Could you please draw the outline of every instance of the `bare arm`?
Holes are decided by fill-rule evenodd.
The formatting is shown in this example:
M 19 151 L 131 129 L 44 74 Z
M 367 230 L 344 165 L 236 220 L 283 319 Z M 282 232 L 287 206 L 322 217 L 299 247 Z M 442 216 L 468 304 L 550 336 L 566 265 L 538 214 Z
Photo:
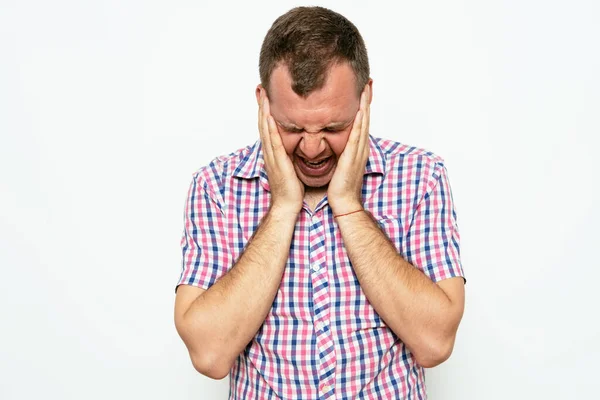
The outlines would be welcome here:
M 361 193 L 364 171 L 369 153 L 368 135 L 370 112 L 371 86 L 367 83 L 361 97 L 361 105 L 348 141 L 328 188 L 328 197 L 338 225 L 347 251 L 360 285 L 369 301 L 387 324 L 408 347 L 422 367 L 432 367 L 441 363 L 450 356 L 464 307 L 464 282 L 462 277 L 446 279 L 436 284 L 424 274 L 404 259 L 370 215 L 365 212 L 352 213 L 363 208 Z
M 462 277 L 451 278 L 435 283 L 399 255 L 394 246 L 366 212 L 360 212 L 337 219 L 348 254 L 361 286 L 370 303 L 389 326 L 413 353 L 418 363 L 424 367 L 433 367 L 445 361 L 451 355 L 457 331 L 464 309 L 464 282 Z
M 283 210 L 271 208 L 242 255 L 233 268 L 206 291 L 190 286 L 183 285 L 178 288 L 175 306 L 175 322 L 177 330 L 187 347 L 194 366 L 199 372 L 214 379 L 220 379 L 226 376 L 235 360 L 258 331 L 269 311 L 280 284 L 288 255 L 297 215 Z
M 282 144 L 280 135 L 270 113 L 268 98 L 260 85 L 257 89 L 257 100 L 259 104 L 258 127 L 260 133 L 265 166 L 271 191 L 271 206 L 240 258 L 233 267 L 206 291 L 190 286 L 180 286 L 176 297 L 175 312 L 175 322 L 178 332 L 186 345 L 195 368 L 201 373 L 215 379 L 221 379 L 228 374 L 233 363 L 258 331 L 267 316 L 280 285 L 287 259 L 296 221 L 303 204 L 304 187 L 297 178 L 292 164 Z

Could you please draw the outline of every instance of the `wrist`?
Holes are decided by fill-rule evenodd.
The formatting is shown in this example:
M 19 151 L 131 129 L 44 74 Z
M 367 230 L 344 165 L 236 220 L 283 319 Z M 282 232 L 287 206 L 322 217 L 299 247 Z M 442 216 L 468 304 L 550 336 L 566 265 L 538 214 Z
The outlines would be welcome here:
M 333 205 L 330 203 L 331 208 L 334 216 L 339 216 L 348 214 L 353 213 L 357 211 L 361 211 L 364 209 L 363 205 L 359 202 L 346 202 L 342 204 L 337 204 Z
M 332 216 L 336 219 L 338 218 L 347 216 L 361 212 L 364 212 L 365 210 L 361 208 L 354 211 L 349 212 L 340 214 L 335 214 Z
M 296 207 L 288 205 L 271 204 L 268 212 L 271 217 L 279 221 L 289 221 L 295 223 L 298 217 L 300 210 Z

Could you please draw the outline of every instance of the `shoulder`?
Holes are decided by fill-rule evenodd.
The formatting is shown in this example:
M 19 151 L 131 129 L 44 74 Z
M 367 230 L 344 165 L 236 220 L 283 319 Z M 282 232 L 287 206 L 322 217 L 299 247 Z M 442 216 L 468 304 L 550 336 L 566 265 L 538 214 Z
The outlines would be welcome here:
M 386 160 L 393 165 L 400 163 L 419 163 L 429 165 L 444 164 L 444 159 L 436 153 L 426 149 L 399 142 L 381 138 L 374 138 L 375 141 L 380 148 Z
M 247 164 L 253 164 L 251 159 L 256 153 L 256 144 L 252 144 L 227 154 L 216 156 L 207 164 L 201 167 L 193 173 L 193 182 L 199 188 L 203 188 L 209 195 L 219 197 L 218 194 L 221 193 L 225 183 L 232 177 L 238 174 L 240 170 Z
M 447 174 L 444 158 L 430 150 L 423 148 L 387 139 L 379 138 L 374 138 L 381 151 L 386 162 L 386 177 L 396 182 L 400 180 L 403 185 L 410 184 L 422 195 L 436 186 L 441 177 Z

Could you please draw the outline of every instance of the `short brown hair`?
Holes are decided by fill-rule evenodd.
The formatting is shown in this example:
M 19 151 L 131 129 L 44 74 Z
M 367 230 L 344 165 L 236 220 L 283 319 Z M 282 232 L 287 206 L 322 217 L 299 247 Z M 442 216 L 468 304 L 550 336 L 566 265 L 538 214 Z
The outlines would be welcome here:
M 276 19 L 266 35 L 261 48 L 259 63 L 259 72 L 262 85 L 268 92 L 271 73 L 279 63 L 283 63 L 288 67 L 292 80 L 292 88 L 298 95 L 306 97 L 313 91 L 323 87 L 329 69 L 333 64 L 347 61 L 355 73 L 358 94 L 360 95 L 370 76 L 368 57 L 364 42 L 357 28 L 345 17 L 331 10 L 321 7 L 296 7 Z

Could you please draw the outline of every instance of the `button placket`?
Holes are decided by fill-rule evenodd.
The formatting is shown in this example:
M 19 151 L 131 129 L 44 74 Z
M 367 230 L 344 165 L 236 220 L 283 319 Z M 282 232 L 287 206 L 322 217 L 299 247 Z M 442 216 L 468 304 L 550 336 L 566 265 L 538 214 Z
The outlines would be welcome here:
M 336 350 L 331 336 L 330 321 L 330 305 L 331 301 L 330 296 L 329 277 L 327 263 L 325 241 L 326 230 L 321 221 L 313 216 L 311 220 L 309 239 L 310 245 L 310 263 L 308 267 L 312 270 L 311 276 L 313 291 L 313 300 L 314 312 L 313 317 L 317 348 L 317 352 L 319 356 L 319 366 L 318 370 L 319 384 L 318 388 L 321 398 L 332 398 L 332 389 L 335 382 L 336 354 Z

